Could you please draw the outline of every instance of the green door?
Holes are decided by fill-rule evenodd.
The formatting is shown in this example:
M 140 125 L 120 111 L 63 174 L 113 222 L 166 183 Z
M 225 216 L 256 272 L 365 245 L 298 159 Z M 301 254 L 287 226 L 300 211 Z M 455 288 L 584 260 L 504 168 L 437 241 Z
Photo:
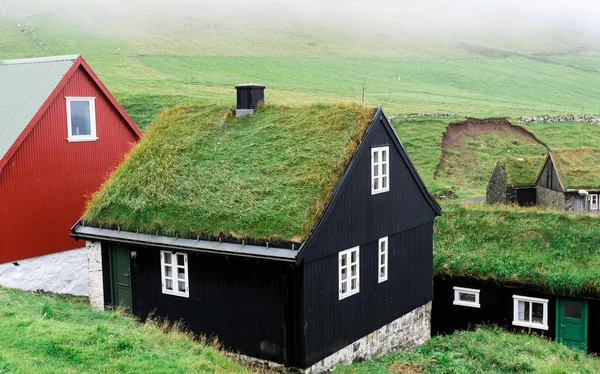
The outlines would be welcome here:
M 110 251 L 111 255 L 111 275 L 112 297 L 112 304 L 122 306 L 131 312 L 132 304 L 131 283 L 130 260 L 130 253 L 129 249 L 124 248 L 117 246 L 112 246 Z
M 557 298 L 556 329 L 556 340 L 570 347 L 579 349 L 587 353 L 588 307 L 588 301 L 568 298 Z

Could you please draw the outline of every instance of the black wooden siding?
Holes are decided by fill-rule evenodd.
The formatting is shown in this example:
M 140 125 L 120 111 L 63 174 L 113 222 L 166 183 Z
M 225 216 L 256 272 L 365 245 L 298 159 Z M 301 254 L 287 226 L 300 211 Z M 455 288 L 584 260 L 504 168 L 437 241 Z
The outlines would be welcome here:
M 556 191 L 564 192 L 561 187 L 559 179 L 551 159 L 552 158 L 548 157 L 540 175 L 537 182 L 537 185 L 546 188 Z
M 434 298 L 432 312 L 432 334 L 449 334 L 457 330 L 464 330 L 472 327 L 477 324 L 492 324 L 500 326 L 512 331 L 528 331 L 528 329 L 512 325 L 513 317 L 513 295 L 525 296 L 548 299 L 548 330 L 531 329 L 531 331 L 555 340 L 556 318 L 556 295 L 517 287 L 501 286 L 497 284 L 468 278 L 444 278 L 436 275 L 434 285 Z M 588 351 L 593 352 L 600 352 L 600 335 L 596 333 L 600 328 L 600 300 L 588 300 Z M 454 295 L 454 287 L 466 287 L 480 290 L 480 308 L 476 308 L 453 305 Z
M 420 188 L 393 142 L 390 130 L 382 120 L 370 129 L 358 150 L 348 172 L 332 202 L 329 213 L 315 231 L 305 250 L 304 264 L 306 366 L 310 366 L 349 344 L 432 300 L 433 226 L 435 212 Z M 360 292 L 339 301 L 338 252 L 360 245 Z M 371 148 L 389 145 L 389 165 L 390 191 L 371 196 Z M 378 284 L 378 239 L 388 236 L 389 260 L 388 280 Z
M 297 352 L 296 342 L 300 340 L 298 326 L 301 315 L 301 269 L 286 264 L 188 252 L 189 298 L 163 294 L 161 286 L 160 250 L 137 247 L 127 247 L 137 252 L 137 258 L 131 260 L 133 313 L 144 320 L 151 312 L 156 316 L 167 317 L 173 320 L 181 320 L 195 333 L 218 337 L 224 346 L 251 356 L 291 365 L 300 360 L 301 352 Z M 110 289 L 105 289 L 105 293 L 110 293 Z

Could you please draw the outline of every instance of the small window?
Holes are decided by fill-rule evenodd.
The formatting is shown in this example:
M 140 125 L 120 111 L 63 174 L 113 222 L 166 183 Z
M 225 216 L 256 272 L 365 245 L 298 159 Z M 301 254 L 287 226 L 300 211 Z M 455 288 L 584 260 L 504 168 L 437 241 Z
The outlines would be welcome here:
M 339 252 L 339 298 L 340 300 L 359 292 L 359 247 L 356 247 Z
M 66 104 L 68 132 L 68 136 L 67 140 L 71 142 L 84 141 L 93 141 L 97 140 L 96 133 L 95 104 L 95 98 L 85 97 L 66 97 Z
M 454 287 L 454 299 L 453 304 L 456 305 L 465 306 L 469 307 L 480 308 L 480 304 L 479 299 L 480 290 L 476 289 L 458 287 Z
M 371 183 L 372 189 L 372 194 L 376 194 L 389 191 L 389 145 L 384 147 L 380 147 L 372 148 L 371 157 L 371 163 L 372 179 Z
M 161 251 L 161 263 L 162 285 L 162 292 L 166 294 L 185 297 L 189 297 L 188 269 L 187 254 L 183 253 L 177 253 L 166 251 Z
M 379 283 L 388 280 L 388 236 L 383 238 L 379 239 L 378 246 L 378 279 Z
M 514 295 L 513 325 L 518 326 L 534 328 L 539 329 L 548 330 L 548 300 L 536 298 Z
M 598 195 L 596 194 L 590 194 L 590 210 L 598 210 Z

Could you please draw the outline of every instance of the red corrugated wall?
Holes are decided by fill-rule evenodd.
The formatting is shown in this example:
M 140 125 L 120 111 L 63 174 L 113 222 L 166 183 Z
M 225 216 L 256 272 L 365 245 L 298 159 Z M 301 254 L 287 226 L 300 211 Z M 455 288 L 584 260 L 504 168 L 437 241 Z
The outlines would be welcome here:
M 69 235 L 69 229 L 82 216 L 87 199 L 99 188 L 109 175 L 123 159 L 137 140 L 136 135 L 83 68 L 79 67 L 53 101 L 0 173 L 0 264 L 75 248 L 82 247 L 84 243 L 73 240 Z M 98 141 L 67 143 L 66 96 L 96 97 L 96 122 Z

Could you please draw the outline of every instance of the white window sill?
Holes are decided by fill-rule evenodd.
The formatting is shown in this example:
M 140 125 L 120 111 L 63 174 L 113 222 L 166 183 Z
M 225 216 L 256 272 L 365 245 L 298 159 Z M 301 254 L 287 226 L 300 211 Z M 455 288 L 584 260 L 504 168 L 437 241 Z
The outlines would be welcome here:
M 359 293 L 359 290 L 354 290 L 356 291 L 349 292 L 345 294 L 339 296 L 339 300 L 342 300 L 343 299 Z
M 546 325 L 535 323 L 526 322 L 522 321 L 512 321 L 512 324 L 516 326 L 523 327 L 532 328 L 537 329 L 548 330 L 548 326 Z
M 164 294 L 174 296 L 189 298 L 189 293 L 177 293 L 179 292 L 164 290 L 163 288 L 162 293 Z
M 372 190 L 372 195 L 374 195 L 387 192 L 389 191 L 389 186 L 388 188 L 375 190 Z
M 67 138 L 67 141 L 70 142 L 82 142 L 97 141 L 98 139 L 98 137 L 93 137 L 85 136 L 87 137 L 82 136 L 80 137 L 71 137 Z
M 463 306 L 476 308 L 480 308 L 480 304 L 478 303 L 473 303 L 457 301 L 453 301 L 453 305 Z
M 388 276 L 381 278 L 379 278 L 378 283 L 381 283 L 387 281 L 388 278 L 386 277 Z

